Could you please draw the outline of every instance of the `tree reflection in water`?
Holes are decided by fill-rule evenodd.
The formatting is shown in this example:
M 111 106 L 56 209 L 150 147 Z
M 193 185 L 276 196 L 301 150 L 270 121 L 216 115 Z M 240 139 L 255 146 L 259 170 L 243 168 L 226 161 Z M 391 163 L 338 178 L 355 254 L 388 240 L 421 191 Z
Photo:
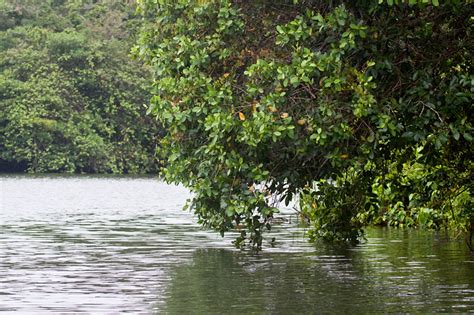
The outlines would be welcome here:
M 473 259 L 462 242 L 443 242 L 432 233 L 386 229 L 378 229 L 370 232 L 371 238 L 368 243 L 354 248 L 319 247 L 309 252 L 287 253 L 263 252 L 258 254 L 224 249 L 203 249 L 195 252 L 189 264 L 177 266 L 172 272 L 170 282 L 165 295 L 161 298 L 165 300 L 164 312 L 172 314 L 202 313 L 209 314 L 224 313 L 229 314 L 272 313 L 292 314 L 299 313 L 339 313 L 408 312 L 438 312 L 474 310 L 474 282 Z

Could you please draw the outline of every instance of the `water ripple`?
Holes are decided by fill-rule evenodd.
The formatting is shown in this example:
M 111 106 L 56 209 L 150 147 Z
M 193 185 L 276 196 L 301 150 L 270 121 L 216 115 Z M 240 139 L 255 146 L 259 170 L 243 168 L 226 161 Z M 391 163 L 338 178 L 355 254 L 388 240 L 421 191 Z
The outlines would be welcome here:
M 190 194 L 182 187 L 170 186 L 150 178 L 49 177 L 5 176 L 0 178 L 1 191 L 0 226 L 0 311 L 30 313 L 168 313 L 172 314 L 213 313 L 337 313 L 348 312 L 365 313 L 388 312 L 474 312 L 474 259 L 460 242 L 442 240 L 433 233 L 387 229 L 369 230 L 368 241 L 356 247 L 333 247 L 306 243 L 304 228 L 298 226 L 290 213 L 283 212 L 283 218 L 268 237 L 277 237 L 276 247 L 268 247 L 261 253 L 236 250 L 230 243 L 237 233 L 231 233 L 223 239 L 215 233 L 203 230 L 190 213 L 181 211 L 181 207 Z

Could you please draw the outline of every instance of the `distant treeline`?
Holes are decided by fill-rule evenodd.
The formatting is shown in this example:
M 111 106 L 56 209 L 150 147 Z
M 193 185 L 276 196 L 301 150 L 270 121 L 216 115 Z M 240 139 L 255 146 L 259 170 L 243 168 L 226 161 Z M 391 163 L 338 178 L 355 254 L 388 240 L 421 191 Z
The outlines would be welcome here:
M 33 172 L 140 173 L 156 172 L 158 165 L 154 152 L 161 127 L 145 115 L 145 105 L 149 100 L 150 73 L 140 63 L 133 61 L 129 54 L 139 22 L 135 15 L 135 1 L 116 0 L 83 1 L 63 0 L 1 0 L 0 5 L 0 171 L 7 172 L 27 171 Z

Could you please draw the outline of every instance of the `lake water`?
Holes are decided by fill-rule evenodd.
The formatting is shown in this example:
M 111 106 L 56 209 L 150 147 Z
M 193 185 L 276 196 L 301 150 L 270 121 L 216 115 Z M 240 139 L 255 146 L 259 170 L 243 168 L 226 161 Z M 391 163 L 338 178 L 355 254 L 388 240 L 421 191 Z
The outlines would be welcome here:
M 233 234 L 222 238 L 216 233 L 203 230 L 192 215 L 180 209 L 189 195 L 184 188 L 167 185 L 153 178 L 133 178 L 70 176 L 3 176 L 0 180 L 0 312 L 43 313 L 58 313 L 223 314 L 283 314 L 412 312 L 421 313 L 444 312 L 474 312 L 474 257 L 462 240 L 450 240 L 442 233 L 412 230 L 370 229 L 365 243 L 355 247 L 337 247 L 309 244 L 304 237 L 305 230 L 295 224 L 295 217 L 290 213 L 283 214 L 284 223 L 275 227 L 268 236 L 277 238 L 276 247 L 267 247 L 260 253 L 236 250 L 231 244 Z

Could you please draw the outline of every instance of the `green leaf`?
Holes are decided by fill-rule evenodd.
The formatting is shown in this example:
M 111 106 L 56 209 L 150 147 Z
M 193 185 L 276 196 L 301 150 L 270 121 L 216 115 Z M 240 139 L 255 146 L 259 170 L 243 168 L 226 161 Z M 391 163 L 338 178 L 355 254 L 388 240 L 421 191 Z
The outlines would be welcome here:
M 456 130 L 453 132 L 453 136 L 455 140 L 459 140 L 460 136 L 459 132 Z

